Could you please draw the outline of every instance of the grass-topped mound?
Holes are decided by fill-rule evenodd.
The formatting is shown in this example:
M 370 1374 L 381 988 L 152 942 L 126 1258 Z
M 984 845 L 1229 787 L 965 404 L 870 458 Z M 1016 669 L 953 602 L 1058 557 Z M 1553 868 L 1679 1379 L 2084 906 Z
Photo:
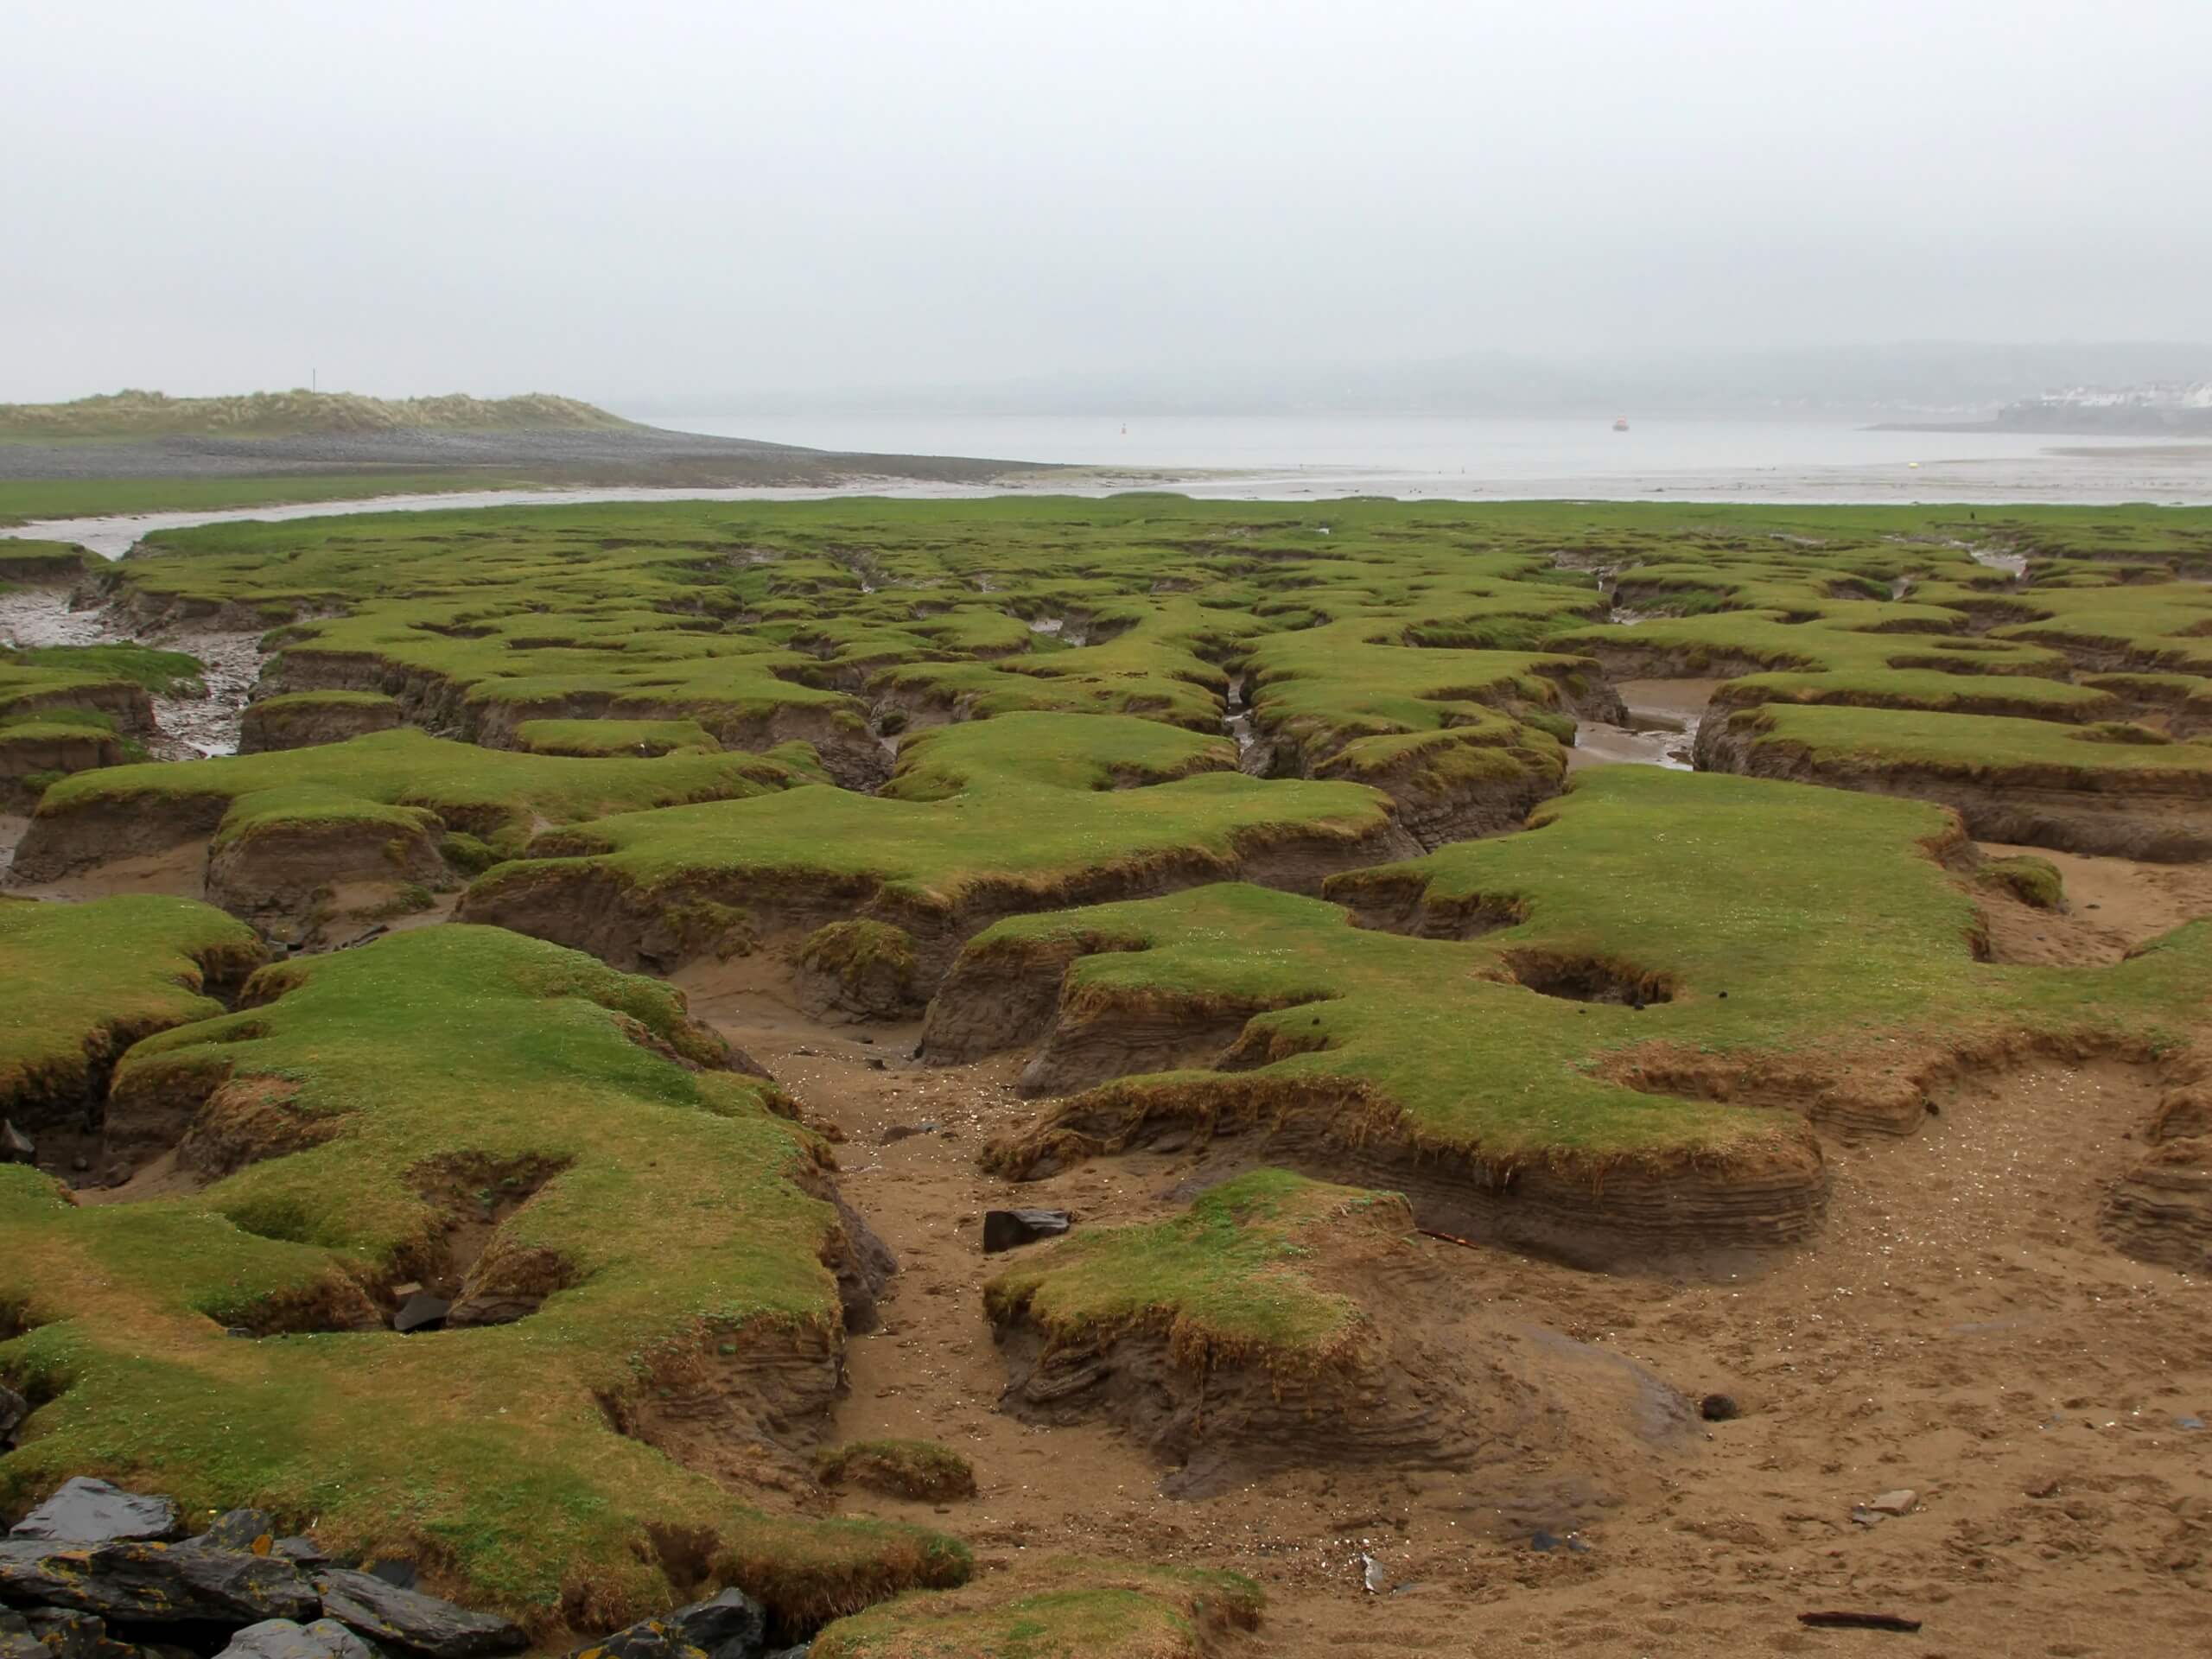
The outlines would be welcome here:
M 1700 768 L 1806 781 L 1936 801 L 1957 810 L 1977 838 L 2171 861 L 2212 856 L 2212 743 L 2178 740 L 2136 724 L 2063 725 L 2039 720 L 1893 709 L 1766 705 L 1704 723 L 1695 746 Z
M 73 543 L 25 538 L 0 537 L 0 593 L 16 584 L 75 582 L 86 573 L 86 550 Z
M 843 1325 L 882 1271 L 866 1236 L 834 1201 L 827 1148 L 791 1119 L 772 1085 L 733 1071 L 721 1040 L 687 1020 L 677 994 L 565 950 L 496 930 L 443 926 L 262 971 L 236 1012 L 171 1030 L 127 1055 L 107 1107 L 110 1145 L 142 1157 L 166 1139 L 181 1169 L 213 1183 L 188 1196 L 79 1208 L 36 1171 L 0 1168 L 0 1306 L 10 1309 L 0 1375 L 39 1407 L 0 1465 L 0 1510 L 18 1512 L 65 1476 L 90 1472 L 175 1495 L 188 1510 L 260 1504 L 340 1549 L 416 1560 L 438 1587 L 516 1614 L 538 1635 L 609 1627 L 666 1607 L 709 1582 L 738 1582 L 804 1624 L 912 1585 L 957 1582 L 966 1558 L 948 1541 L 895 1526 L 770 1515 L 776 1491 L 804 1483 L 804 1457 L 836 1386 Z M 447 1330 L 403 1337 L 382 1327 L 404 1287 L 426 1282 L 451 1296 Z
M 1329 1234 L 1370 1236 L 1385 1248 L 1413 1231 L 1411 1211 L 1398 1196 L 1333 1186 L 1279 1170 L 1260 1170 L 1208 1190 L 1171 1220 L 1079 1233 L 1001 1273 L 985 1287 L 985 1312 L 1002 1329 L 1020 1324 L 1042 1336 L 1050 1355 L 1102 1345 L 1132 1330 L 1156 1333 L 1177 1361 L 1201 1372 L 1225 1364 L 1252 1363 L 1290 1375 L 1323 1371 L 1343 1362 L 1357 1344 L 1365 1320 L 1354 1300 L 1316 1283 L 1314 1271 Z
M 811 779 L 811 757 L 799 750 L 775 758 L 738 753 L 675 753 L 661 758 L 588 759 L 490 751 L 401 728 L 333 744 L 191 762 L 118 766 L 48 789 L 16 854 L 18 878 L 46 882 L 99 864 L 211 836 L 207 893 L 224 906 L 264 921 L 313 927 L 321 919 L 309 912 L 373 903 L 394 885 L 442 881 L 447 868 L 481 868 L 474 849 L 518 851 L 536 826 L 594 817 L 607 812 L 765 793 Z M 458 833 L 469 838 L 455 858 L 443 857 L 444 842 Z
M 815 1476 L 825 1484 L 852 1484 L 920 1502 L 976 1497 L 977 1487 L 972 1466 L 960 1453 L 935 1441 L 902 1439 L 847 1442 L 822 1451 L 815 1457 Z
M 78 1128 L 98 1106 L 116 1058 L 134 1041 L 154 1032 L 219 1013 L 221 1005 L 207 994 L 209 985 L 234 988 L 264 960 L 265 952 L 250 929 L 221 912 L 193 901 L 156 896 L 120 896 L 78 906 L 0 899 L 0 1115 L 27 1128 Z
M 260 699 L 249 705 L 242 714 L 238 753 L 248 754 L 345 741 L 352 738 L 392 728 L 402 723 L 402 710 L 397 700 L 379 692 L 330 690 L 280 695 Z
M 2144 1058 L 2174 1050 L 2203 1013 L 2212 931 L 2196 924 L 2113 969 L 2060 970 L 1976 965 L 1976 905 L 1936 857 L 1964 853 L 1955 820 L 1932 808 L 1831 791 L 1618 766 L 1588 774 L 1524 836 L 1458 844 L 1417 861 L 1336 877 L 1324 903 L 1238 886 L 1001 923 L 969 944 L 929 1013 L 924 1057 L 957 1059 L 996 1047 L 1037 1044 L 1027 1080 L 1042 1092 L 1079 1091 L 1028 1132 L 994 1149 L 996 1166 L 1022 1174 L 1147 1139 L 1171 1124 L 1263 1128 L 1275 1159 L 1406 1190 L 1426 1220 L 1459 1233 L 1503 1236 L 1599 1260 L 1673 1243 L 1771 1243 L 1804 1236 L 1818 1219 L 1825 1179 L 1801 1112 L 1834 1128 L 1902 1129 L 1916 1122 L 1930 1069 L 2025 1045 L 2090 1046 Z M 1165 1027 L 1208 1037 L 1211 1048 L 1164 1057 L 1151 1035 Z
M 296 389 L 288 391 L 178 398 L 156 391 L 130 390 L 59 404 L 0 405 L 0 439 L 144 439 L 167 437 L 252 437 L 397 431 L 498 431 L 626 429 L 631 423 L 586 403 L 543 393 L 488 400 L 458 394 L 397 400 Z
M 1055 1557 L 950 1592 L 916 1592 L 834 1624 L 821 1631 L 810 1650 L 810 1659 L 1205 1659 L 1258 1624 L 1265 1599 L 1256 1584 L 1234 1573 Z
M 1644 1478 L 1656 1456 L 1681 1448 L 1692 1414 L 1679 1393 L 1642 1369 L 1515 1325 L 1457 1276 L 1459 1245 L 1420 1236 L 1405 1197 L 1319 1182 L 1279 1168 L 1258 1167 L 1202 1191 L 1184 1211 L 1159 1220 L 1082 1230 L 1031 1254 L 985 1286 L 985 1305 L 1009 1375 L 1001 1408 L 1044 1425 L 1102 1418 L 1116 1425 L 1165 1465 L 1164 1491 L 1190 1497 L 1242 1487 L 1281 1468 L 1394 1470 L 1402 1479 L 1445 1471 L 1459 1492 L 1493 1478 L 1494 1448 L 1512 1444 L 1522 1473 L 1498 1483 L 1508 1506 L 1492 1522 L 1510 1530 L 1520 1517 L 1528 1468 L 1539 1460 L 1573 1470 L 1580 1497 L 1554 1492 L 1545 1522 L 1567 1525 L 1581 1505 L 1603 1507 L 1606 1491 Z
M 929 731 L 902 748 L 898 772 L 879 797 L 823 788 L 605 817 L 539 840 L 527 857 L 490 871 L 464 895 L 461 914 L 587 948 L 611 960 L 671 969 L 708 952 L 725 954 L 780 935 L 800 939 L 831 921 L 859 920 L 901 930 L 912 944 L 911 984 L 925 994 L 962 939 L 1001 914 L 1240 876 L 1314 890 L 1325 875 L 1408 847 L 1376 792 L 1344 783 L 1263 782 L 1230 770 L 1230 744 L 1135 717 L 1016 715 Z

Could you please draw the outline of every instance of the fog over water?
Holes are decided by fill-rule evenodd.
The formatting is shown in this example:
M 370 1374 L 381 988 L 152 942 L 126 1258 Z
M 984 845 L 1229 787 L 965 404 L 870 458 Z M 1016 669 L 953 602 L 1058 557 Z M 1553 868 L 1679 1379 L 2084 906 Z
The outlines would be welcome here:
M 388 3 L 372 7 L 108 0 L 10 7 L 0 54 L 0 210 L 12 257 L 0 263 L 0 399 L 60 398 L 130 384 L 193 394 L 307 383 L 374 392 L 558 391 L 631 406 L 803 408 L 809 398 L 1022 385 L 1046 409 L 1058 385 L 1153 385 L 1186 403 L 1214 385 L 1330 386 L 1337 369 L 1504 353 L 1599 368 L 1635 361 L 1879 341 L 2212 340 L 2212 7 L 2201 0 L 1813 0 L 1491 5 L 1130 0 L 1075 9 L 965 0 L 838 6 Z

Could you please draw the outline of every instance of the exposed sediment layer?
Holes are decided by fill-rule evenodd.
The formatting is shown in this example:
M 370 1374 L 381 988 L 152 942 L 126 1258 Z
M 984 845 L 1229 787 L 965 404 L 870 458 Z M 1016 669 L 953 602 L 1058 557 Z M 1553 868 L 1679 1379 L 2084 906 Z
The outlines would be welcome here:
M 1471 1240 L 1521 1248 L 1587 1268 L 1632 1271 L 1694 1255 L 1765 1250 L 1804 1241 L 1817 1231 L 1826 1204 L 1828 1174 L 1818 1144 L 1802 1124 L 1778 1125 L 1770 1139 L 1716 1153 L 1497 1161 L 1474 1148 L 1427 1143 L 1396 1109 L 1350 1084 L 1307 1084 L 1294 1079 L 1187 1072 L 1106 1085 L 1064 1101 L 1027 1131 L 993 1144 L 985 1156 L 989 1168 L 1019 1180 L 1048 1173 L 1077 1162 L 1138 1148 L 1173 1132 L 1235 1165 L 1279 1164 L 1319 1179 L 1403 1192 L 1423 1226 Z

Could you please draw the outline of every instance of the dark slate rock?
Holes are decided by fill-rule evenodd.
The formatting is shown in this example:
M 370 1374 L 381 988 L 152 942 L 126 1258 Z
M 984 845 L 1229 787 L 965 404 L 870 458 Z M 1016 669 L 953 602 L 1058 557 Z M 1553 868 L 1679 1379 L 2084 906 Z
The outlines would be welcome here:
M 11 1530 L 10 1538 L 90 1544 L 124 1540 L 174 1539 L 181 1530 L 177 1506 L 168 1497 L 132 1494 L 103 1480 L 81 1477 L 65 1483 Z
M 0 1602 L 51 1605 L 136 1623 L 218 1622 L 236 1625 L 275 1618 L 313 1618 L 320 1600 L 311 1584 L 289 1562 L 229 1551 L 201 1550 L 147 1541 L 120 1541 L 87 1546 L 29 1539 L 0 1541 Z
M 22 1614 L 0 1605 L 0 1659 L 53 1659 L 51 1656 L 33 1633 L 28 1621 Z
M 648 1618 L 572 1650 L 569 1659 L 708 1659 L 703 1650 L 685 1642 L 664 1618 Z
M 327 1618 L 304 1625 L 283 1618 L 264 1621 L 236 1631 L 219 1659 L 378 1659 L 377 1649 L 341 1624 Z
M 193 1546 L 202 1548 L 239 1551 L 257 1555 L 270 1555 L 276 1541 L 276 1522 L 270 1512 L 254 1508 L 229 1510 L 217 1516 L 206 1529 L 189 1541 Z
M 419 1588 L 419 1574 L 412 1561 L 394 1558 L 370 1561 L 360 1569 L 386 1584 L 404 1590 L 414 1590 Z
M 519 1652 L 528 1645 L 528 1638 L 518 1627 L 499 1617 L 467 1611 L 440 1599 L 386 1583 L 368 1573 L 328 1567 L 316 1573 L 312 1580 L 326 1613 L 373 1642 L 440 1659 L 479 1659 L 482 1656 Z
M 295 1535 L 275 1540 L 270 1554 L 304 1567 L 315 1567 L 326 1564 L 330 1558 L 312 1538 L 302 1535 Z
M 1042 1210 L 993 1211 L 986 1212 L 983 1227 L 983 1249 L 986 1254 L 1001 1252 L 1068 1231 L 1072 1219 L 1066 1211 Z
M 31 1635 L 41 1643 L 48 1659 L 137 1659 L 136 1649 L 130 1644 L 112 1638 L 108 1633 L 105 1620 L 94 1614 L 48 1608 L 30 1610 L 26 1617 Z
M 708 1599 L 693 1603 L 661 1616 L 642 1621 L 573 1650 L 569 1659 L 760 1659 L 764 1651 L 767 1618 L 765 1607 L 733 1586 Z
M 711 1599 L 685 1605 L 667 1617 L 667 1621 L 689 1644 L 704 1650 L 710 1659 L 753 1659 L 765 1643 L 767 1619 L 766 1609 L 740 1590 L 731 1586 Z
M 394 1316 L 391 1329 L 401 1333 L 443 1329 L 451 1306 L 450 1301 L 425 1292 L 419 1292 L 409 1298 Z
M 35 1164 L 35 1144 L 9 1120 L 0 1119 L 0 1164 L 10 1163 Z

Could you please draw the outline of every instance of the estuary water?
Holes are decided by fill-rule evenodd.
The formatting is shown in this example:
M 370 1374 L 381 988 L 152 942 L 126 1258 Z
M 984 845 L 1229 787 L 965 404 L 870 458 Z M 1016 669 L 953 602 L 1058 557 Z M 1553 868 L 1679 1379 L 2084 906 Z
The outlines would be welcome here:
M 1370 493 L 1406 499 L 1666 500 L 1796 504 L 2212 504 L 2212 442 L 2159 443 L 2136 438 L 2081 438 L 2018 434 L 1885 432 L 1839 424 L 1630 419 L 1625 433 L 1605 421 L 1451 419 L 1408 416 L 1183 416 L 1122 421 L 1071 416 L 689 416 L 664 423 L 690 431 L 790 443 L 849 454 L 961 455 L 1081 467 L 1079 474 L 1037 474 L 984 486 L 855 476 L 836 487 L 503 489 L 234 509 L 54 519 L 0 529 L 0 535 L 77 542 L 114 559 L 152 531 L 210 523 L 493 505 L 684 499 L 813 499 L 847 493 L 943 499 L 1015 493 L 1101 494 L 1131 488 L 1163 488 L 1215 499 L 1295 499 Z
M 1897 432 L 1831 422 L 1643 418 L 1628 412 L 1626 432 L 1604 419 L 1282 415 L 1132 417 L 865 415 L 778 416 L 705 414 L 665 422 L 712 435 L 760 437 L 823 449 L 898 454 L 959 454 L 1135 471 L 1213 474 L 1178 485 L 1193 494 L 1287 495 L 1369 493 L 1411 497 L 1630 499 L 1670 494 L 1709 500 L 1913 502 L 1940 500 L 2212 503 L 2212 442 L 2164 444 L 2138 437 L 2059 437 L 2037 434 Z

